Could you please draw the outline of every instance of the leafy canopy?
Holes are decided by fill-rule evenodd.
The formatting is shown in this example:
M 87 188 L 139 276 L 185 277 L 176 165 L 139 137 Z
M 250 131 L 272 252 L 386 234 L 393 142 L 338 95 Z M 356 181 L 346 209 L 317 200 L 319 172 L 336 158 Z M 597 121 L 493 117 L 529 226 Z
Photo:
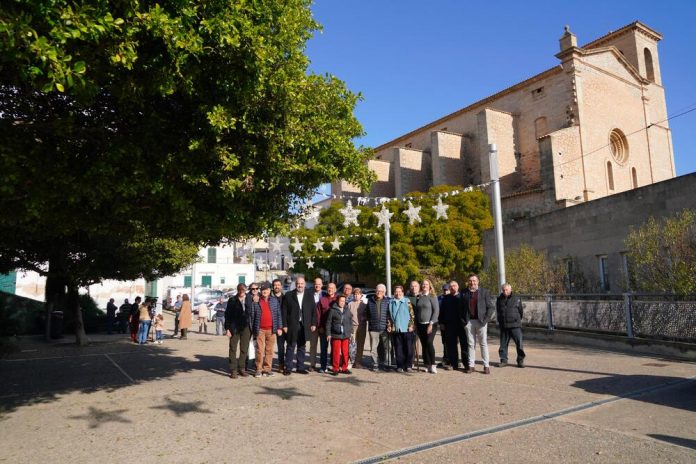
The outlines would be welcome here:
M 109 258 L 145 253 L 158 254 L 157 262 L 140 262 L 119 277 L 170 271 L 192 256 L 179 250 L 282 228 L 292 214 L 292 207 L 322 183 L 343 178 L 366 189 L 372 178 L 363 166 L 371 151 L 354 146 L 353 140 L 364 132 L 352 113 L 359 98 L 335 77 L 309 74 L 304 45 L 319 25 L 312 19 L 308 0 L 224 1 L 117 1 L 13 0 L 0 4 L 0 170 L 0 266 L 32 267 L 47 261 L 58 261 L 85 282 L 110 274 Z

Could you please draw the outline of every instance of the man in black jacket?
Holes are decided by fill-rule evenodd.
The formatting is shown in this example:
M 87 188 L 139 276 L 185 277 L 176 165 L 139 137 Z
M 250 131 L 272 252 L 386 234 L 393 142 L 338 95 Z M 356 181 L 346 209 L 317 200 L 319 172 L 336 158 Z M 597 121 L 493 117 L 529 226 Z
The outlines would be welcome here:
M 500 360 L 499 368 L 507 365 L 509 341 L 511 337 L 515 342 L 517 354 L 517 366 L 523 369 L 524 365 L 525 353 L 523 349 L 521 323 L 523 315 L 523 307 L 520 298 L 512 293 L 512 289 L 510 284 L 506 283 L 501 287 L 502 293 L 497 297 L 496 306 L 497 318 L 500 330 L 500 346 L 499 350 Z
M 295 290 L 287 293 L 283 299 L 282 310 L 283 331 L 286 337 L 287 349 L 285 356 L 285 375 L 290 375 L 293 367 L 295 348 L 297 351 L 296 360 L 296 372 L 302 374 L 308 373 L 304 366 L 305 351 L 306 343 L 316 330 L 317 320 L 316 306 L 312 293 L 305 291 L 306 283 L 304 277 L 297 277 Z
M 468 289 L 463 293 L 461 319 L 465 327 L 467 337 L 469 354 L 469 362 L 468 371 L 465 367 L 465 372 L 475 372 L 475 347 L 477 339 L 479 344 L 484 368 L 482 373 L 490 375 L 489 358 L 489 353 L 487 343 L 487 324 L 491 319 L 496 309 L 489 291 L 483 288 L 479 288 L 479 280 L 477 275 L 471 274 L 468 279 Z
M 457 369 L 459 365 L 459 353 L 461 349 L 461 361 L 463 364 L 465 372 L 469 372 L 469 352 L 465 326 L 469 319 L 461 320 L 462 312 L 462 295 L 459 291 L 458 283 L 454 280 L 450 282 L 448 287 L 449 293 L 443 296 L 440 303 L 439 320 L 438 320 L 446 352 L 447 360 L 443 354 L 443 368 L 447 370 L 451 368 Z
M 236 379 L 239 373 L 243 378 L 249 375 L 246 372 L 246 364 L 248 351 L 251 335 L 251 309 L 247 301 L 245 284 L 241 283 L 237 287 L 237 295 L 232 297 L 228 300 L 225 315 L 225 324 L 226 334 L 229 339 L 229 355 L 230 377 Z M 236 354 L 238 345 L 240 354 L 238 359 Z

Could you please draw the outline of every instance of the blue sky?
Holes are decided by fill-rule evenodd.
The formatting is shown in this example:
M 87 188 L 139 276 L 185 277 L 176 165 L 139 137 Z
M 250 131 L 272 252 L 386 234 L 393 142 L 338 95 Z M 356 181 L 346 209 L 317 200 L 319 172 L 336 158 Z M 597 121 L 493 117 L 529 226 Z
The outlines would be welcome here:
M 351 90 L 362 93 L 364 99 L 355 111 L 367 134 L 358 143 L 374 147 L 558 64 L 557 54 L 564 25 L 569 25 L 581 45 L 638 19 L 664 36 L 658 47 L 662 80 L 665 88 L 669 117 L 696 106 L 696 0 L 645 1 L 592 1 L 574 2 L 540 1 L 533 2 L 507 1 L 488 2 L 458 1 L 316 0 L 312 12 L 324 28 L 308 44 L 307 53 L 312 61 L 311 69 L 318 73 L 331 73 L 345 81 Z M 677 176 L 696 171 L 696 111 L 671 120 Z

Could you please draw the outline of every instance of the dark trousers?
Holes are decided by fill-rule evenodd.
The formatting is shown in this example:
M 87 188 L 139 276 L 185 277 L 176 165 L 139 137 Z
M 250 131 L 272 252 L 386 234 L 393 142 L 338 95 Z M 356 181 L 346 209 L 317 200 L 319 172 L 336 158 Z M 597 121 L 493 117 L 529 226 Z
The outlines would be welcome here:
M 172 335 L 176 336 L 179 332 L 179 314 L 177 313 L 176 312 L 175 317 L 174 334 Z
M 433 324 L 431 333 L 428 335 L 427 330 L 430 324 L 417 324 L 417 334 L 422 346 L 422 353 L 424 365 L 428 367 L 435 364 L 435 355 L 434 340 L 438 326 L 437 324 Z
M 414 336 L 413 332 L 397 332 L 393 334 L 393 339 L 396 361 L 397 368 L 406 369 L 411 367 L 413 363 L 414 351 Z
M 281 366 L 285 364 L 285 350 L 286 336 L 283 332 L 283 334 L 276 337 L 277 344 L 278 362 Z
M 501 329 L 500 332 L 500 348 L 499 350 L 500 360 L 507 362 L 508 356 L 508 346 L 511 337 L 514 341 L 516 346 L 517 358 L 517 362 L 518 364 L 522 363 L 526 355 L 523 349 L 522 330 L 519 328 Z
M 320 354 L 320 365 L 322 370 L 327 370 L 328 364 L 328 354 L 329 344 L 328 339 L 326 334 L 318 334 L 321 353 Z
M 248 349 L 251 336 L 251 331 L 249 327 L 245 327 L 244 329 L 235 331 L 230 339 L 229 350 L 229 359 L 230 371 L 233 373 L 246 368 L 246 364 L 248 353 Z M 240 354 L 238 358 L 236 355 L 237 349 L 238 345 Z
M 304 370 L 304 365 L 306 349 L 306 342 L 304 330 L 304 326 L 300 324 L 297 335 L 295 334 L 293 343 L 289 343 L 285 355 L 286 369 L 290 371 L 294 367 L 298 370 Z M 296 352 L 296 358 L 294 357 Z
M 114 316 L 107 316 L 106 319 L 107 328 L 107 332 L 108 334 L 112 334 L 113 330 L 114 320 Z
M 463 328 L 458 323 L 453 323 L 451 324 L 447 324 L 446 331 L 443 332 L 447 349 L 447 358 L 450 364 L 453 368 L 457 368 L 460 358 L 465 367 L 469 365 L 468 346 L 468 342 L 466 334 Z M 461 351 L 461 358 L 458 356 Z

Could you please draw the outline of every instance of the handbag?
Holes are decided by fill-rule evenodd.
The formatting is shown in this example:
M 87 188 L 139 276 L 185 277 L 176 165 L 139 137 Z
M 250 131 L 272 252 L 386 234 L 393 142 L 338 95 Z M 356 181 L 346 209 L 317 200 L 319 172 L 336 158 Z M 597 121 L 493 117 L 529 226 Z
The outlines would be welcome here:
M 255 341 L 253 337 L 252 338 L 249 343 L 248 352 L 248 359 L 255 359 L 256 350 L 255 349 Z

